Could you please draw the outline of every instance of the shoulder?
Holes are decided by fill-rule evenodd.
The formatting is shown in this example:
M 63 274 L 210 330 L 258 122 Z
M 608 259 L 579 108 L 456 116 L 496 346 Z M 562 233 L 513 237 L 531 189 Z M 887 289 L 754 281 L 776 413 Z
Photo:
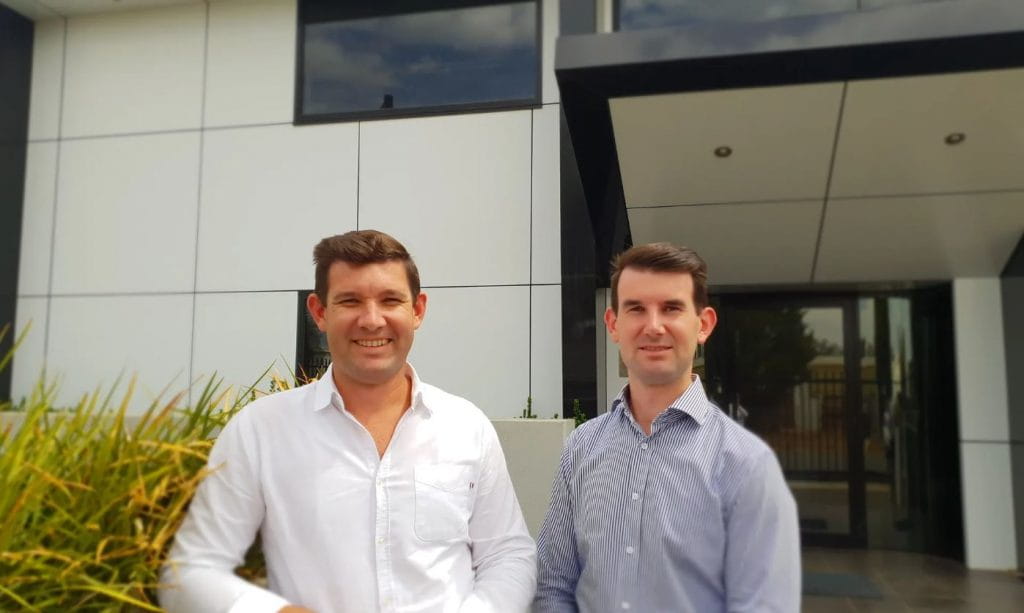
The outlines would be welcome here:
M 719 479 L 730 498 L 754 476 L 766 470 L 780 470 L 774 450 L 757 435 L 736 422 L 721 411 L 717 411 L 715 418 L 721 427 L 720 466 Z
M 315 382 L 295 388 L 261 396 L 243 406 L 229 421 L 225 428 L 225 433 L 231 429 L 254 434 L 267 430 L 272 430 L 287 424 L 294 424 L 296 419 L 301 415 L 312 412 L 315 387 Z
M 419 384 L 423 402 L 432 413 L 443 418 L 452 418 L 488 421 L 488 419 L 481 409 L 468 399 L 455 395 L 435 386 L 422 382 Z
M 445 391 L 435 386 L 420 381 L 421 400 L 429 411 L 431 421 L 434 422 L 437 435 L 447 435 L 458 438 L 467 438 L 485 440 L 492 440 L 498 437 L 488 416 L 470 400 Z
M 599 448 L 606 432 L 612 427 L 620 416 L 616 412 L 612 411 L 587 420 L 579 426 L 569 435 L 563 448 L 562 462 L 574 465 L 581 459 L 591 454 L 595 449 Z

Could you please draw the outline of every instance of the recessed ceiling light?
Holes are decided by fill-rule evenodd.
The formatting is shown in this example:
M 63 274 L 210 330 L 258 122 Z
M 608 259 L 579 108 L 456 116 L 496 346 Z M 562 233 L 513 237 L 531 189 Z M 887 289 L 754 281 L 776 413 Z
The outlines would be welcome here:
M 716 157 L 723 158 L 729 157 L 732 153 L 731 147 L 727 146 L 719 146 L 714 150 L 714 154 Z
M 956 145 L 962 143 L 966 138 L 964 133 L 960 132 L 954 132 L 949 134 L 945 137 L 944 142 L 948 145 Z

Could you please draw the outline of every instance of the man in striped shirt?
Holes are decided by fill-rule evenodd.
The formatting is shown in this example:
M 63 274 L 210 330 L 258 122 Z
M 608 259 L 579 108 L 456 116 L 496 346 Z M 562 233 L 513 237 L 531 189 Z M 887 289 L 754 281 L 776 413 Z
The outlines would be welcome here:
M 539 575 L 534 612 L 564 611 L 797 612 L 800 604 L 800 550 L 796 507 L 775 455 L 766 444 L 722 413 L 707 397 L 692 367 L 697 346 L 706 342 L 718 318 L 708 303 L 706 264 L 692 249 L 661 243 L 633 247 L 615 258 L 611 283 L 612 304 L 604 320 L 628 370 L 628 383 L 612 404 L 609 412 L 580 426 L 567 441 L 553 487 L 551 504 L 538 540 Z

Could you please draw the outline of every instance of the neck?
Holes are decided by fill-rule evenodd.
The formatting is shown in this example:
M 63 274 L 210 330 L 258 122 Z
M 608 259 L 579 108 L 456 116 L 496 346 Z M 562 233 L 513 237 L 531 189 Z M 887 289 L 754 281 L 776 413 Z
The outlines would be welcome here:
M 333 374 L 334 382 L 344 403 L 345 408 L 360 422 L 364 422 L 366 417 L 375 416 L 382 417 L 388 414 L 400 416 L 411 403 L 412 382 L 410 373 L 404 368 L 388 381 L 377 384 L 368 384 L 347 380 L 339 377 L 337 373 Z
M 631 378 L 629 380 L 629 406 L 636 421 L 648 436 L 651 432 L 651 426 L 654 419 L 689 388 L 692 382 L 692 374 L 688 371 L 683 377 L 676 381 L 662 385 L 649 385 Z

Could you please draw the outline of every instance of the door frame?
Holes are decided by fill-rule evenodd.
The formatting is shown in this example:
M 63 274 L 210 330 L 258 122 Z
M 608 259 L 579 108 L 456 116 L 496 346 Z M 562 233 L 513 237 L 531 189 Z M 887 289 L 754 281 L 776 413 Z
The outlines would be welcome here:
M 789 293 L 785 294 L 723 293 L 714 297 L 713 305 L 719 313 L 719 333 L 731 338 L 730 311 L 746 309 L 766 309 L 786 307 L 841 308 L 843 323 L 843 335 L 845 424 L 847 436 L 847 476 L 850 531 L 846 534 L 826 534 L 811 532 L 801 532 L 802 544 L 817 546 L 867 548 L 866 472 L 863 447 L 864 429 L 864 413 L 862 401 L 860 326 L 857 294 L 817 294 Z M 735 402 L 736 391 L 725 389 L 725 396 Z M 736 376 L 731 373 L 723 381 L 732 381 Z M 733 368 L 730 355 L 727 368 Z

